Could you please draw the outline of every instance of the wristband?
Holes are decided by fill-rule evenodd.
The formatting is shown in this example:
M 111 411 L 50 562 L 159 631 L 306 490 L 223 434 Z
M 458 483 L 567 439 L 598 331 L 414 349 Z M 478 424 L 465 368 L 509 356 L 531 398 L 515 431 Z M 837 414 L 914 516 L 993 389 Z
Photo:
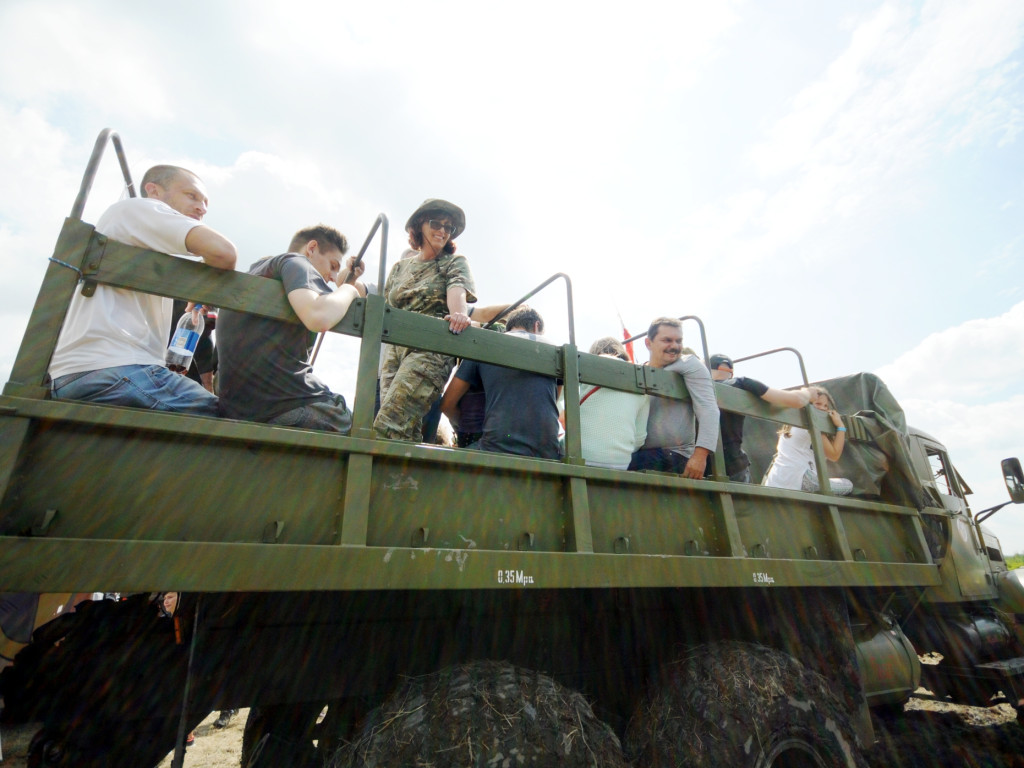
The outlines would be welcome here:
M 836 430 L 838 432 L 845 432 L 847 431 L 846 427 L 842 426 L 841 427 L 837 427 Z

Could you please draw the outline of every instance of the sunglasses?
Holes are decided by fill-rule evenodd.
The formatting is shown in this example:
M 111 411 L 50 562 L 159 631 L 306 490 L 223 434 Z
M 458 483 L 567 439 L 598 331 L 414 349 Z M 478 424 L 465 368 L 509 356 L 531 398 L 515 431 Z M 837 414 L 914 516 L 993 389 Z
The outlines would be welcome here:
M 437 220 L 432 219 L 427 222 L 434 231 L 443 230 L 449 237 L 454 237 L 457 231 L 457 229 L 453 224 L 443 223 Z

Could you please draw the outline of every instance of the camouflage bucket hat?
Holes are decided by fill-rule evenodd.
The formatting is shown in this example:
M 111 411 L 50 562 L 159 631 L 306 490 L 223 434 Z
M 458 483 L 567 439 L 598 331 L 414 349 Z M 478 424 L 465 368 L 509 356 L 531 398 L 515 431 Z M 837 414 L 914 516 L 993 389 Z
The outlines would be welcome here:
M 452 239 L 465 231 L 466 219 L 463 210 L 454 204 L 442 199 L 431 198 L 424 201 L 413 213 L 409 218 L 405 226 L 406 230 L 412 229 L 414 220 L 422 214 L 433 213 L 445 214 L 451 218 L 456 230 L 451 236 Z

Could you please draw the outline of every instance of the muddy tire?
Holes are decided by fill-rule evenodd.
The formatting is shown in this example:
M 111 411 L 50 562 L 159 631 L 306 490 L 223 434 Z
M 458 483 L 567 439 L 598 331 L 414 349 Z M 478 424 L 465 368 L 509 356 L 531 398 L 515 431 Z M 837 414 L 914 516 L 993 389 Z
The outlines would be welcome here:
M 427 765 L 437 768 L 501 765 L 561 768 L 588 767 L 623 768 L 627 766 L 618 739 L 609 726 L 597 718 L 585 698 L 544 675 L 501 662 L 478 662 L 448 668 L 435 673 L 406 680 L 383 704 L 368 715 L 352 741 L 337 752 L 330 764 L 334 768 L 360 768 Z
M 639 765 L 662 768 L 684 765 L 700 768 L 862 768 L 866 765 L 848 716 L 826 680 L 788 655 L 773 649 L 739 642 L 724 642 L 690 648 L 677 662 L 667 665 L 637 708 L 627 730 L 626 748 Z

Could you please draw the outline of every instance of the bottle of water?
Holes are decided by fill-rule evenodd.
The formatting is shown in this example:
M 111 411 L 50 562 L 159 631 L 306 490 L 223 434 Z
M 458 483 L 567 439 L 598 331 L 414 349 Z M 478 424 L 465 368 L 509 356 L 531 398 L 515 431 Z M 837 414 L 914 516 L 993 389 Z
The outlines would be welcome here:
M 200 337 L 204 331 L 205 323 L 202 311 L 202 305 L 196 305 L 193 310 L 184 312 L 177 324 L 169 345 L 165 354 L 165 365 L 169 370 L 184 373 L 190 365 Z

